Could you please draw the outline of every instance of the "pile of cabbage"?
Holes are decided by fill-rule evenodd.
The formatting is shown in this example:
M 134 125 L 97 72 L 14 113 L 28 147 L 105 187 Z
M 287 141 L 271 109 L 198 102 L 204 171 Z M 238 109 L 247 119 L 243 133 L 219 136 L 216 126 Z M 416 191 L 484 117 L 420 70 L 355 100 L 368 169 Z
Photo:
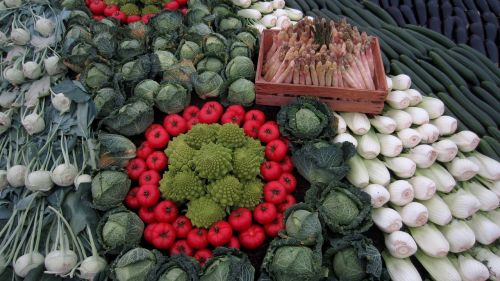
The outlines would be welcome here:
M 166 114 L 177 113 L 190 103 L 193 90 L 201 99 L 212 98 L 219 98 L 226 104 L 242 104 L 246 106 L 253 104 L 255 97 L 255 87 L 253 82 L 255 75 L 255 66 L 252 59 L 257 52 L 257 32 L 252 28 L 247 28 L 244 21 L 235 15 L 232 6 L 212 1 L 210 6 L 202 1 L 189 1 L 189 13 L 184 17 L 181 12 L 166 10 L 151 18 L 148 24 L 138 22 L 121 27 L 113 18 L 104 19 L 99 22 L 91 21 L 84 12 L 78 17 L 68 23 L 63 46 L 63 57 L 67 66 L 79 74 L 79 79 L 91 95 L 95 103 L 98 117 L 106 130 L 128 136 L 142 133 L 153 120 L 153 107 Z
M 500 250 L 494 246 L 500 235 L 500 163 L 475 151 L 481 140 L 475 133 L 465 130 L 457 131 L 458 124 L 455 118 L 445 115 L 444 103 L 434 97 L 422 97 L 418 91 L 410 89 L 411 81 L 405 74 L 386 79 L 392 88 L 386 100 L 387 107 L 381 115 L 371 118 L 359 113 L 340 113 L 338 131 L 335 142 L 351 142 L 356 148 L 357 154 L 349 160 L 350 170 L 347 177 L 350 183 L 371 195 L 372 214 L 373 222 L 385 235 L 385 251 L 383 255 L 389 272 L 394 280 L 423 280 L 409 258 L 414 257 L 436 281 L 471 280 L 500 280 Z

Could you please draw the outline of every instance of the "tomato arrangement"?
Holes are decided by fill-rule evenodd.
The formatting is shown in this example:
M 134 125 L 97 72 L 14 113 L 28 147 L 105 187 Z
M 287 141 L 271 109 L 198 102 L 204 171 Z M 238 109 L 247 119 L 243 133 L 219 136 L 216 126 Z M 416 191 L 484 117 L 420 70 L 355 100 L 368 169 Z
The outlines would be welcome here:
M 128 177 L 136 183 L 138 187 L 131 188 L 124 201 L 127 207 L 136 211 L 146 225 L 143 236 L 145 242 L 155 248 L 167 251 L 172 255 L 183 253 L 194 257 L 202 265 L 211 257 L 213 248 L 221 246 L 254 250 L 264 245 L 267 237 L 276 237 L 280 230 L 284 229 L 283 215 L 286 210 L 297 202 L 293 194 L 298 183 L 293 173 L 293 164 L 289 155 L 288 142 L 280 136 L 279 127 L 275 121 L 267 121 L 265 115 L 262 111 L 254 109 L 247 111 L 240 105 L 231 105 L 225 109 L 219 102 L 211 101 L 205 103 L 200 107 L 194 105 L 186 107 L 182 114 L 171 114 L 166 116 L 161 124 L 151 124 L 144 134 L 145 139 L 137 149 L 136 158 L 131 160 L 127 167 Z M 185 216 L 185 206 L 161 196 L 159 185 L 161 175 L 168 166 L 168 155 L 163 151 L 171 139 L 187 132 L 197 123 L 214 124 L 234 123 L 243 128 L 246 135 L 259 140 L 265 147 L 265 159 L 260 168 L 260 176 L 264 181 L 262 202 L 252 210 L 247 208 L 234 208 L 224 220 L 217 221 L 207 229 L 194 227 L 189 218 Z
M 85 2 L 87 6 L 93 15 L 93 19 L 99 21 L 107 17 L 111 17 L 116 19 L 122 23 L 127 24 L 136 22 L 141 21 L 147 24 L 150 18 L 156 14 L 150 13 L 145 14 L 143 11 L 142 15 L 137 14 L 137 15 L 126 14 L 125 10 L 122 11 L 118 6 L 113 4 L 107 5 L 104 0 L 86 0 Z M 180 10 L 185 16 L 188 11 L 187 6 L 188 0 L 171 0 L 163 5 L 163 9 L 170 10 Z

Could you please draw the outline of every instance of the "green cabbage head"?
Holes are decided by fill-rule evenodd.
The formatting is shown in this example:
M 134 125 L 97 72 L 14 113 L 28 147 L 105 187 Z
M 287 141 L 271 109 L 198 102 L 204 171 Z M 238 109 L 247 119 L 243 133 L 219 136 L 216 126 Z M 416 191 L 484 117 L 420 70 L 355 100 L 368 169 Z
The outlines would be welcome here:
M 313 250 L 308 247 L 302 246 L 284 246 L 277 249 L 273 258 L 273 260 L 270 266 L 270 272 L 274 277 L 274 281 L 312 281 L 317 280 L 318 270 L 318 266 L 315 262 L 313 256 Z
M 190 93 L 184 87 L 179 84 L 173 83 L 167 83 L 162 85 L 155 98 L 155 106 L 161 111 L 168 114 L 177 113 L 181 111 L 190 103 L 191 97 Z
M 206 71 L 210 71 L 218 73 L 222 71 L 224 69 L 224 65 L 218 58 L 212 57 L 205 57 L 197 63 L 196 68 L 198 72 L 198 73 L 202 73 Z
M 146 249 L 142 248 L 136 248 L 127 252 L 116 260 L 113 266 L 113 271 L 114 275 L 118 281 L 145 281 L 147 277 L 149 272 L 154 268 L 156 262 L 156 258 L 154 254 L 150 251 Z
M 109 209 L 120 205 L 123 200 L 128 192 L 130 188 L 131 182 L 128 178 L 127 174 L 119 171 L 110 171 L 103 171 L 97 174 L 92 180 L 92 186 L 91 190 L 94 204 L 96 208 L 103 210 Z
M 253 82 L 243 78 L 239 78 L 230 85 L 228 89 L 226 99 L 229 104 L 240 104 L 244 106 L 248 106 L 252 105 L 255 100 L 255 86 Z
M 137 84 L 134 89 L 134 96 L 142 99 L 152 103 L 160 87 L 159 83 L 155 81 L 150 79 L 146 79 Z
M 199 75 L 194 74 L 191 80 L 192 80 L 194 88 L 198 96 L 203 99 L 211 97 L 217 97 L 223 92 L 224 86 L 224 81 L 222 77 L 218 74 L 214 72 L 209 71 L 205 71 Z
M 124 208 L 118 208 L 108 212 L 99 223 L 98 229 L 100 241 L 104 248 L 112 252 L 120 252 L 121 250 L 136 246 L 140 242 L 144 228 L 144 224 L 140 218 L 133 212 L 129 211 Z
M 249 57 L 243 56 L 237 56 L 228 63 L 226 67 L 225 72 L 227 79 L 231 80 L 232 79 L 243 78 L 251 80 L 255 79 L 255 70 L 253 62 Z
M 224 248 L 218 248 L 214 250 L 214 257 L 207 261 L 207 262 L 203 268 L 202 273 L 199 280 L 202 281 L 253 281 L 255 269 L 250 262 L 247 256 L 237 250 Z
M 305 245 L 310 245 L 314 244 L 319 236 L 322 235 L 322 229 L 320 221 L 317 212 L 313 212 L 311 208 L 307 207 L 307 204 L 300 203 L 293 206 L 286 211 L 285 216 L 285 227 L 287 235 L 296 239 L 300 240 Z

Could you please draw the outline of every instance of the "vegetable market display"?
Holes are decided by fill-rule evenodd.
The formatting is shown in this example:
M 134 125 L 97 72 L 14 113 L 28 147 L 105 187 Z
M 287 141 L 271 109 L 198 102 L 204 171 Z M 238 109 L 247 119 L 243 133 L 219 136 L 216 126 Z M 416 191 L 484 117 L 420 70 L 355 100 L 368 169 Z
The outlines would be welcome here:
M 499 169 L 496 115 L 498 69 L 485 58 L 464 45 L 458 45 L 427 29 L 408 26 L 400 28 L 389 15 L 370 2 L 289 0 L 284 1 L 225 1 L 115 2 L 67 0 L 42 2 L 8 1 L 0 2 L 0 65 L 2 73 L 0 101 L 0 280 L 425 280 L 498 280 L 500 273 Z M 362 46 L 373 36 L 380 37 L 390 89 L 382 115 L 373 116 L 352 112 L 333 112 L 318 99 L 301 97 L 280 108 L 255 106 L 254 78 L 259 32 L 266 28 L 286 28 L 277 35 L 276 50 L 304 28 L 304 38 L 324 39 L 314 43 L 330 42 L 330 32 L 339 52 L 345 47 L 360 59 L 341 59 L 350 63 L 346 78 L 368 88 L 370 61 Z M 318 84 L 327 84 L 328 59 L 319 58 L 313 65 Z M 276 63 L 265 61 L 270 67 L 291 67 L 284 54 Z M 302 20 L 302 12 L 319 18 Z M 293 59 L 303 61 L 304 53 L 295 53 Z M 319 19 L 326 16 L 336 23 Z M 182 11 L 175 4 L 187 5 Z

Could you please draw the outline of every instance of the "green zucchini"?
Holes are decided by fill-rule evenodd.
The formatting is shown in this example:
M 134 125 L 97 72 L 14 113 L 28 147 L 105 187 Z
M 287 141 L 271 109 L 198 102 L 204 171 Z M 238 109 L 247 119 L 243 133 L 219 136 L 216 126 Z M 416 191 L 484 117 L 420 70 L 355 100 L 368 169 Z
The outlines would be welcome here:
M 450 111 L 448 107 L 445 106 L 445 109 L 443 115 L 452 117 L 456 119 L 457 121 L 457 131 L 463 131 L 467 130 L 470 131 L 458 117 Z M 436 98 L 440 98 L 439 97 L 432 95 Z
M 479 152 L 485 155 L 498 161 L 499 161 L 499 157 L 495 151 L 485 139 L 483 137 L 480 142 L 477 149 Z
M 446 87 L 450 85 L 454 85 L 453 81 L 445 74 L 431 64 L 423 60 L 418 59 L 417 61 L 422 67 L 422 68 L 426 69 L 428 73 L 437 79 L 442 84 Z
M 431 51 L 428 52 L 429 56 L 432 60 L 433 61 L 435 66 L 442 71 L 452 80 L 455 85 L 463 86 L 467 86 L 467 82 L 445 61 L 438 53 Z
M 328 19 L 329 17 L 321 11 L 317 9 L 313 9 L 312 12 L 318 16 L 319 18 L 323 18 Z
M 445 36 L 439 33 L 425 27 L 417 26 L 409 24 L 408 23 L 405 27 L 420 33 L 428 37 L 434 41 L 440 44 L 446 48 L 451 48 L 456 46 L 456 44 Z
M 500 130 L 496 127 L 489 127 L 487 128 L 489 135 L 490 135 L 495 138 L 498 139 L 500 139 Z
M 452 57 L 459 62 L 463 64 L 463 66 L 469 68 L 479 79 L 483 81 L 487 81 L 492 80 L 492 79 L 489 74 L 489 73 L 482 69 L 475 61 L 471 61 L 470 59 L 455 51 L 450 49 L 451 50 L 447 50 L 447 53 Z
M 482 66 L 483 71 L 487 72 L 491 78 L 495 83 L 500 84 L 500 76 L 494 71 L 490 71 L 492 70 L 488 68 L 487 64 L 483 63 L 479 56 L 474 53 L 469 52 L 468 50 L 463 48 L 457 47 L 451 49 L 459 53 L 470 60 L 475 62 L 481 66 Z
M 477 58 L 479 58 L 483 63 L 485 65 L 496 75 L 500 77 L 500 71 L 499 67 L 494 64 L 488 57 L 484 56 L 484 55 L 473 48 L 465 44 L 461 43 L 457 45 L 459 46 L 459 47 L 465 50 L 471 54 L 475 54 Z
M 368 22 L 367 22 L 352 9 L 348 7 L 341 7 L 342 10 L 344 14 L 356 22 L 358 26 L 370 26 Z
M 435 48 L 435 49 L 430 50 L 438 54 L 444 60 L 467 81 L 472 83 L 479 86 L 480 82 L 476 75 L 462 63 L 458 61 L 444 51 L 440 49 Z
M 341 20 L 342 18 L 342 16 L 335 14 L 329 10 L 327 9 L 321 9 L 320 11 L 326 15 L 332 20 L 333 20 L 337 22 Z
M 486 103 L 490 105 L 494 108 L 500 108 L 500 101 L 497 100 L 494 96 L 484 89 L 478 86 L 476 86 L 472 88 L 473 92 L 478 96 Z
M 385 29 L 382 29 L 381 32 L 385 34 L 387 37 L 391 38 L 394 42 L 398 43 L 403 47 L 407 49 L 407 51 L 408 51 L 415 55 L 423 55 L 423 53 L 421 52 L 416 48 L 405 42 L 405 40 L 404 40 L 389 30 Z
M 408 57 L 404 55 L 401 55 L 400 58 L 401 62 L 413 70 L 413 71 L 421 80 L 426 82 L 434 91 L 439 91 L 443 92 L 447 89 L 437 80 L 433 77 L 425 70 L 415 61 Z
M 438 48 L 444 50 L 445 48 L 444 46 L 438 43 L 426 36 L 420 33 L 410 29 L 405 28 L 406 31 L 410 34 L 417 40 L 418 40 L 424 44 L 432 48 Z
M 427 48 L 418 40 L 404 29 L 399 27 L 387 25 L 383 28 L 389 31 L 396 36 L 409 45 L 420 51 L 420 53 L 424 54 L 427 52 Z
M 369 27 L 365 28 L 368 30 L 370 34 L 373 34 L 379 37 L 379 43 L 383 52 L 390 58 L 393 59 L 397 59 L 399 58 L 399 54 L 381 38 L 380 35 L 381 32 L 379 30 Z
M 399 54 L 403 54 L 409 57 L 413 60 L 416 60 L 417 58 L 414 52 L 411 51 L 403 45 L 393 39 L 389 36 L 383 32 L 379 32 L 379 39 L 383 40 L 386 43 L 394 50 Z
M 464 93 L 458 88 L 454 85 L 450 85 L 448 88 L 450 94 L 454 99 L 456 101 L 466 110 L 472 115 L 482 124 L 486 127 L 491 126 L 496 126 L 495 122 L 489 115 L 484 112 L 470 101 Z
M 500 125 L 500 115 L 496 109 L 486 102 L 482 100 L 473 93 L 466 87 L 464 86 L 460 86 L 459 88 L 464 95 L 471 101 L 473 105 L 477 107 L 483 112 L 490 116 L 495 122 L 497 126 Z
M 382 52 L 381 55 L 382 60 L 384 68 L 384 73 L 390 73 L 390 62 L 386 55 Z
M 481 87 L 488 91 L 491 94 L 498 100 L 500 100 L 500 89 L 496 84 L 491 81 L 482 81 L 481 83 Z
M 307 0 L 295 0 L 301 7 L 301 9 L 304 13 L 311 10 L 310 6 L 307 4 Z
M 437 95 L 445 104 L 458 118 L 461 121 L 472 131 L 476 133 L 481 136 L 485 135 L 486 131 L 482 124 L 472 115 L 464 108 L 453 98 L 447 94 L 442 92 L 438 92 Z
M 496 153 L 498 155 L 500 155 L 500 143 L 495 139 L 489 136 L 485 136 L 484 135 L 483 140 L 486 140 L 487 142 L 493 149 Z
M 326 6 L 328 9 L 328 10 L 337 15 L 341 15 L 342 13 L 341 9 L 338 6 L 334 1 L 326 1 Z
M 384 22 L 368 10 L 363 8 L 357 8 L 352 10 L 355 12 L 361 17 L 369 24 L 368 26 L 379 29 L 381 28 L 383 24 L 386 25 Z
M 391 69 L 395 66 L 400 68 L 402 71 L 402 73 L 397 73 L 400 74 L 404 74 L 409 75 L 411 79 L 413 84 L 417 85 L 418 88 L 420 88 L 422 94 L 427 95 L 432 93 L 433 92 L 429 85 L 427 84 L 423 81 L 408 67 L 399 61 L 395 60 L 391 60 Z
M 362 3 L 366 8 L 374 14 L 380 19 L 388 24 L 392 25 L 397 26 L 397 22 L 393 19 L 391 15 L 387 13 L 384 9 L 368 0 L 363 0 Z
M 302 9 L 300 5 L 294 0 L 286 0 L 286 6 L 290 8 L 301 10 Z

